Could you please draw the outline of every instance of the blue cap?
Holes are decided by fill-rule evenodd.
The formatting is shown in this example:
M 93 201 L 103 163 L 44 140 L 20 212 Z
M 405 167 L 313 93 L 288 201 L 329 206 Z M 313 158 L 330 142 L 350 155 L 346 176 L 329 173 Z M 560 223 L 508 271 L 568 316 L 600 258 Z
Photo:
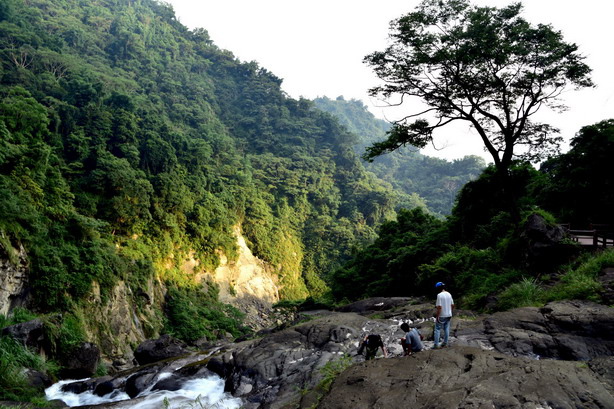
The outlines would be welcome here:
M 435 284 L 435 288 L 443 287 L 446 285 L 442 282 L 438 282 Z

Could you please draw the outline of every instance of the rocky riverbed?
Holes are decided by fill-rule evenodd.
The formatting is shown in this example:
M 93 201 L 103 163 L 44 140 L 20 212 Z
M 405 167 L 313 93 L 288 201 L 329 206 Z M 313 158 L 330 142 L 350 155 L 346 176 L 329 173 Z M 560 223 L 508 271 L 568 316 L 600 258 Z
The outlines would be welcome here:
M 171 346 L 183 356 L 145 364 L 112 376 L 75 383 L 67 387 L 79 391 L 124 392 L 134 399 L 146 389 L 176 390 L 184 383 L 210 373 L 218 374 L 225 380 L 225 390 L 240 399 L 243 408 L 384 408 L 406 406 L 417 408 L 614 408 L 614 308 L 586 302 L 556 302 L 541 308 L 523 308 L 481 317 L 461 311 L 453 320 L 452 347 L 432 351 L 432 304 L 409 299 L 368 299 L 338 311 L 313 311 L 299 315 L 300 323 L 245 341 L 226 344 L 208 352 L 190 352 Z M 390 357 L 366 362 L 356 352 L 360 338 L 367 332 L 381 333 L 390 351 Z M 403 358 L 398 342 L 403 333 L 398 327 L 405 320 L 419 327 L 425 338 L 426 351 Z M 330 373 L 330 362 L 343 362 L 350 365 L 327 389 L 322 382 Z M 101 404 L 95 407 L 131 407 L 129 402 Z M 161 382 L 160 372 L 168 373 Z M 164 357 L 157 352 L 157 359 Z

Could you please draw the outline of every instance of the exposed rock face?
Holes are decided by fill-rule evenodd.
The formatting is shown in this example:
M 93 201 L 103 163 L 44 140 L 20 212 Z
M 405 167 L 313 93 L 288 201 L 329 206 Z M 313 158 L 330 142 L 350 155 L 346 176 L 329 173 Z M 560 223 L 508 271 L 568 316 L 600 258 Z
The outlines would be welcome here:
M 103 303 L 98 285 L 94 283 L 91 299 L 86 313 L 90 321 L 91 327 L 87 337 L 96 343 L 106 357 L 112 361 L 112 367 L 116 370 L 126 369 L 132 366 L 133 355 L 132 346 L 139 344 L 159 330 L 160 324 L 156 316 L 156 310 L 160 309 L 164 290 L 161 284 L 151 279 L 146 288 L 138 289 L 136 294 L 125 282 L 121 281 L 112 289 L 108 299 Z M 141 308 L 137 309 L 136 302 L 141 302 Z
M 221 263 L 215 270 L 212 278 L 219 286 L 220 290 L 219 297 L 220 301 L 234 306 L 247 315 L 246 323 L 253 329 L 257 330 L 272 326 L 271 308 L 273 304 L 279 301 L 279 291 L 276 278 L 270 271 L 274 270 L 264 262 L 253 255 L 241 233 L 239 226 L 234 227 L 234 233 L 237 238 L 238 251 L 239 255 L 236 261 L 229 261 L 224 254 L 220 254 Z
M 571 360 L 588 360 L 596 357 L 614 355 L 614 309 L 593 303 L 582 301 L 567 301 L 551 303 L 541 308 L 522 308 L 494 314 L 474 321 L 462 322 L 456 321 L 454 334 L 460 343 L 481 346 L 494 349 L 505 354 Z
M 331 313 L 314 320 L 267 336 L 263 339 L 248 341 L 232 346 L 228 352 L 213 357 L 207 367 L 225 378 L 228 390 L 235 396 L 246 399 L 245 408 L 274 408 L 295 407 L 301 398 L 297 391 L 313 389 L 322 378 L 321 368 L 330 361 L 340 359 L 344 354 L 355 355 L 359 341 L 366 330 L 381 333 L 387 343 L 396 342 L 386 334 L 391 326 L 385 322 L 377 322 L 352 313 Z
M 18 249 L 11 248 L 7 250 L 0 245 L 0 314 L 7 315 L 13 308 L 26 305 L 27 299 L 27 284 L 29 267 L 28 266 L 27 257 L 24 248 L 20 245 Z M 8 257 L 7 251 L 14 252 L 13 257 Z M 17 260 L 17 263 L 13 263 L 11 259 Z
M 187 353 L 187 345 L 181 341 L 166 334 L 155 340 L 147 340 L 138 346 L 134 353 L 135 358 L 139 365 L 143 365 L 178 356 L 183 355 Z
M 453 346 L 447 349 L 426 351 L 407 357 L 369 361 L 352 366 L 336 379 L 330 391 L 318 405 L 318 409 L 344 409 L 399 408 L 403 407 L 421 409 L 462 408 L 581 408 L 587 409 L 612 408 L 614 403 L 614 357 L 606 357 L 584 364 L 566 361 L 544 360 L 533 360 L 526 358 L 515 358 L 493 351 L 487 351 L 472 347 Z

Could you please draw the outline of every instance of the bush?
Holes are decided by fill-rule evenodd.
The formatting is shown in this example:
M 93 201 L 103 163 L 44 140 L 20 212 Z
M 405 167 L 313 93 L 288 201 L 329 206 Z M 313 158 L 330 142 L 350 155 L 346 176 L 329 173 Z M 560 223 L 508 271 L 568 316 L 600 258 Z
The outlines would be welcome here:
M 504 310 L 521 307 L 534 306 L 539 306 L 543 305 L 545 292 L 538 284 L 534 278 L 524 278 L 519 283 L 515 283 L 511 285 L 500 294 L 498 301 L 498 305 L 499 309 Z
M 217 293 L 211 289 L 207 292 L 197 288 L 181 287 L 172 284 L 168 290 L 165 307 L 166 311 L 166 317 L 164 327 L 164 331 L 184 341 L 190 343 L 202 338 L 215 339 L 227 333 L 237 337 L 249 331 L 241 325 L 242 314 L 235 308 L 217 301 Z
M 588 255 L 584 258 L 579 260 L 577 267 L 570 266 L 561 278 L 560 282 L 547 292 L 546 297 L 548 301 L 567 299 L 583 299 L 598 302 L 600 301 L 599 293 L 603 287 L 597 280 L 599 273 L 605 268 L 614 267 L 614 250 L 610 249 L 600 252 L 595 255 Z
M 44 402 L 44 396 L 42 391 L 30 386 L 27 378 L 24 372 L 25 367 L 45 373 L 49 373 L 53 374 L 57 372 L 57 368 L 52 362 L 47 362 L 40 356 L 32 352 L 9 336 L 2 336 L 0 339 L 0 400 L 8 400 L 24 402 L 31 402 L 37 404 Z

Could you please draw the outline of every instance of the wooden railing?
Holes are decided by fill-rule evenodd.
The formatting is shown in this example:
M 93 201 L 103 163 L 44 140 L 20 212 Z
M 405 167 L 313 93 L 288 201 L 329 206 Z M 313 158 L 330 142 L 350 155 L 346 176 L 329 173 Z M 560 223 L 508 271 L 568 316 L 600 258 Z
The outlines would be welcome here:
M 591 224 L 588 229 L 571 229 L 570 224 L 560 224 L 569 234 L 572 240 L 584 245 L 591 245 L 594 247 L 601 247 L 605 248 L 609 246 L 614 246 L 614 230 L 611 225 L 603 224 Z

